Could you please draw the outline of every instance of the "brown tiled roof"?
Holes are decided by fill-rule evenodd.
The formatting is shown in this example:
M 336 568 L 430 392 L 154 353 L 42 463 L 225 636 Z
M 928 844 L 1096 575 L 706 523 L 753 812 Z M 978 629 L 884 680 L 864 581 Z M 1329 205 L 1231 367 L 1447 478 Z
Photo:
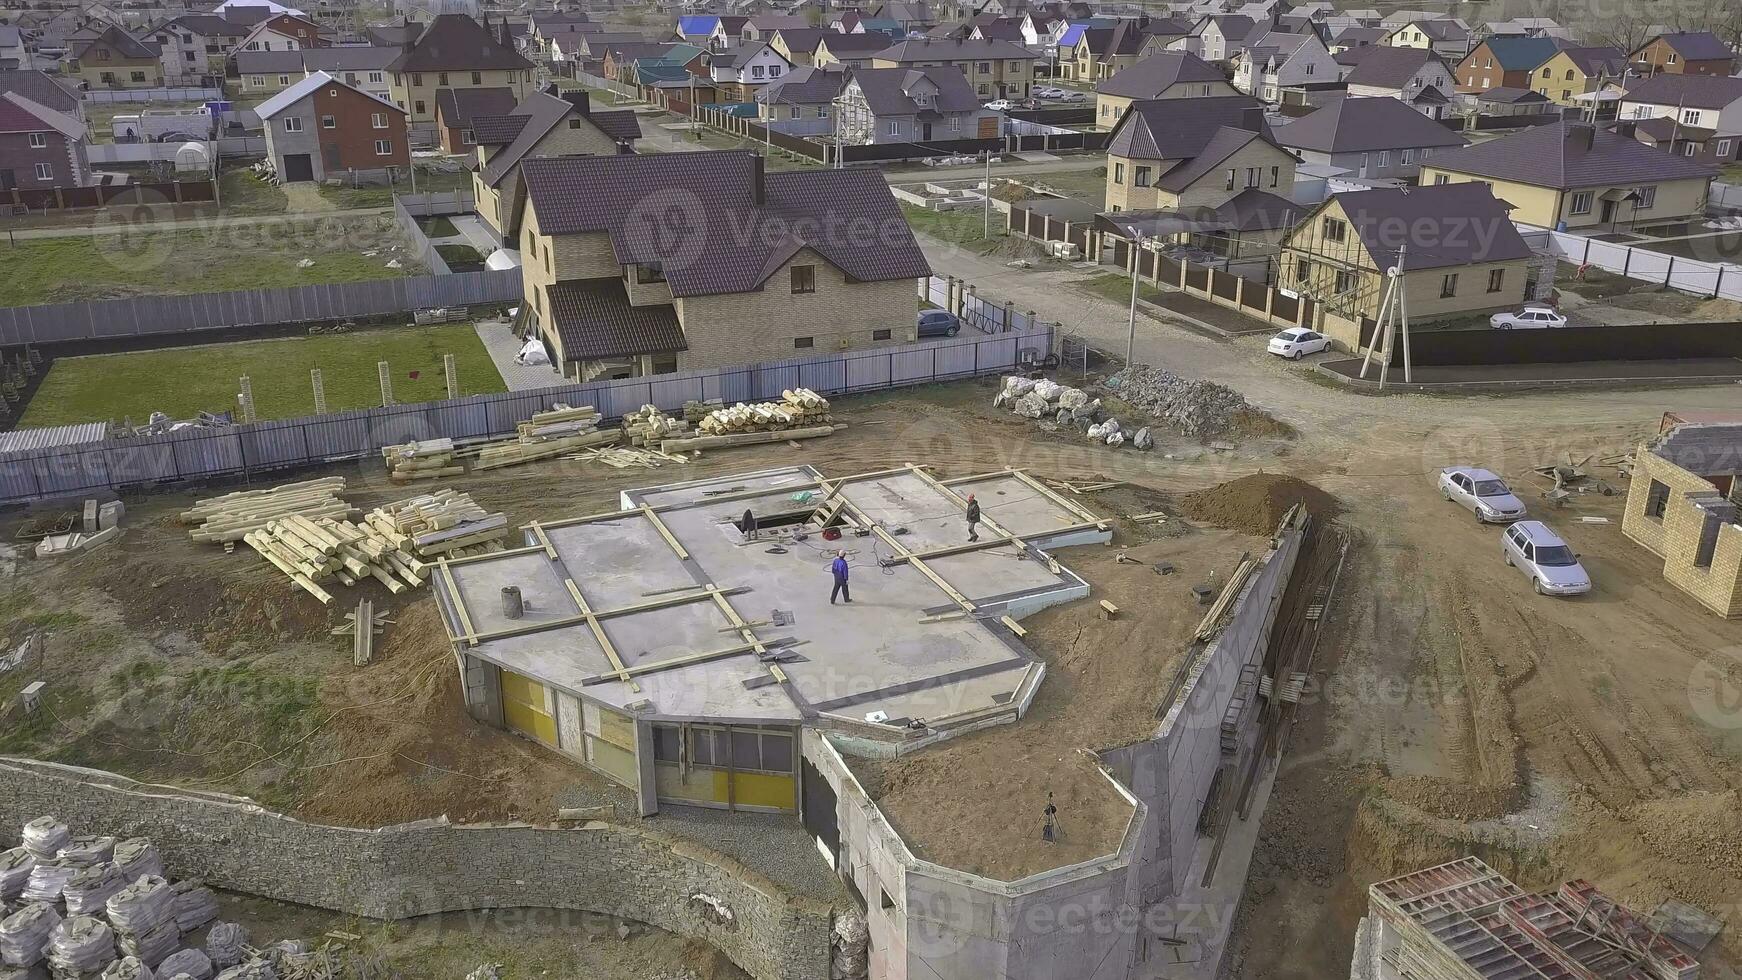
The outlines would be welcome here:
M 618 142 L 631 143 L 642 136 L 637 117 L 633 109 L 602 111 L 594 110 L 587 113 L 587 118 L 605 134 Z
M 1438 55 L 1426 48 L 1371 46 L 1359 57 L 1354 68 L 1345 78 L 1346 84 L 1386 88 L 1401 88 L 1431 61 L 1443 61 Z
M 1635 50 L 1635 54 L 1647 47 L 1654 41 L 1661 39 L 1687 61 L 1722 60 L 1735 57 L 1735 52 L 1710 31 L 1695 31 L 1663 34 Z
M 1269 133 L 1261 103 L 1249 96 L 1236 95 L 1182 100 L 1142 100 L 1133 102 L 1115 128 L 1107 149 L 1108 155 L 1150 159 L 1184 159 L 1196 156 L 1217 132 L 1226 125 Z
M 855 169 L 763 173 L 761 158 L 745 150 L 725 150 L 636 156 L 586 156 L 531 159 L 521 164 L 522 182 L 542 232 L 554 235 L 608 232 L 618 263 L 656 265 L 664 270 L 675 297 L 753 291 L 784 263 L 808 246 L 856 281 L 884 281 L 922 277 L 931 271 L 885 181 L 876 171 Z
M 481 116 L 500 116 L 510 113 L 515 108 L 516 100 L 512 89 L 505 87 L 489 87 L 485 88 L 441 89 L 436 93 L 437 114 L 448 127 L 470 128 L 474 119 Z
M 1096 91 L 1101 94 L 1139 99 L 1155 98 L 1177 83 L 1186 82 L 1226 82 L 1226 75 L 1196 55 L 1182 52 L 1162 52 L 1141 59 L 1129 67 L 1117 72 L 1096 87 Z
M 1443 170 L 1565 190 L 1587 187 L 1658 183 L 1662 181 L 1709 178 L 1717 173 L 1716 169 L 1688 158 L 1664 154 L 1631 138 L 1585 125 L 1565 121 L 1532 128 L 1485 143 L 1436 155 L 1430 165 Z
M 527 70 L 533 67 L 531 62 L 502 44 L 471 17 L 461 14 L 439 15 L 422 34 L 389 69 L 395 72 L 425 72 L 491 70 Z
M 506 147 L 489 158 L 480 175 L 486 185 L 494 187 L 553 130 L 571 116 L 588 119 L 590 115 L 566 99 L 546 92 L 535 92 L 514 109 L 512 117 L 527 120 Z M 622 113 L 612 113 L 611 124 L 620 131 L 623 127 Z M 628 124 L 635 127 L 631 140 L 640 135 L 630 112 Z M 475 123 L 474 134 L 480 144 L 487 141 L 477 132 Z M 616 138 L 601 125 L 597 127 L 607 135 Z M 496 137 L 497 131 L 492 129 L 491 135 Z
M 73 58 L 81 58 L 91 47 L 102 44 L 115 51 L 122 59 L 135 60 L 157 59 L 161 51 L 153 44 L 148 44 L 135 39 L 119 28 L 111 26 L 106 29 L 94 39 L 74 46 L 71 51 Z
M 0 70 L 0 93 L 16 93 L 38 104 L 54 110 L 74 115 L 79 114 L 81 103 L 80 95 L 55 77 L 39 70 L 18 69 L 14 70 Z
M 1530 258 L 1532 253 L 1508 215 L 1509 205 L 1496 199 L 1488 186 L 1477 181 L 1399 189 L 1381 189 L 1344 193 L 1334 196 L 1379 269 L 1395 266 L 1399 250 L 1407 244 L 1406 267 L 1412 270 L 1455 267 L 1476 263 L 1511 261 Z
M 1395 98 L 1385 97 L 1348 97 L 1316 110 L 1277 130 L 1276 141 L 1286 147 L 1325 153 L 1345 153 L 1400 149 L 1459 147 L 1468 146 L 1468 140 Z
M 1627 102 L 1709 109 L 1723 109 L 1742 100 L 1742 78 L 1724 76 L 1662 73 L 1635 83 L 1627 92 Z
M 553 322 L 561 339 L 565 358 L 572 360 L 599 359 L 649 353 L 664 353 L 687 350 L 687 343 L 673 306 L 666 304 L 638 306 L 630 304 L 621 278 L 560 281 L 547 287 Z
M 513 142 L 529 121 L 527 116 L 510 114 L 495 116 L 473 116 L 474 137 L 480 145 L 503 145 Z

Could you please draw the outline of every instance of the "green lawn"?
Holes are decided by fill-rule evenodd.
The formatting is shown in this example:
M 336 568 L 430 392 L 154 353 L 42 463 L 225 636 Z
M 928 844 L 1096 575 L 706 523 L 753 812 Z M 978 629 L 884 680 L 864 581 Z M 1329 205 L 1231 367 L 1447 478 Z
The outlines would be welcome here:
M 1015 178 L 1035 187 L 1043 187 L 1068 197 L 1085 201 L 1097 207 L 1104 207 L 1107 176 L 1105 165 L 1079 171 L 1051 172 Z
M 425 270 L 404 248 L 403 239 L 390 216 L 218 227 L 199 231 L 90 234 L 77 237 L 25 240 L 0 247 L 0 306 L 18 306 L 143 295 L 167 295 L 373 280 L 419 274 Z M 305 269 L 297 265 L 305 258 L 313 263 Z M 403 268 L 386 267 L 395 258 Z
M 1723 182 L 1731 184 L 1742 184 L 1742 163 L 1733 163 L 1727 165 L 1722 169 L 1718 179 Z
M 333 187 L 322 183 L 318 192 L 338 209 L 392 207 L 395 194 L 404 197 L 412 197 L 414 185 L 417 194 L 462 191 L 470 192 L 472 188 L 471 172 L 467 171 L 449 172 L 428 172 L 419 169 L 415 181 L 407 180 L 391 186 Z
M 437 252 L 448 266 L 451 272 L 478 271 L 484 268 L 484 256 L 480 255 L 476 249 L 469 245 L 457 244 L 445 244 L 434 246 Z
M 1118 303 L 1129 305 L 1131 296 L 1131 279 L 1127 276 L 1115 273 L 1102 273 L 1072 283 L 1075 287 Z M 1139 285 L 1138 295 L 1140 299 L 1151 302 L 1155 302 L 1166 293 L 1146 281 Z
M 321 368 L 329 411 L 374 407 L 380 404 L 376 362 L 389 361 L 396 402 L 407 403 L 446 398 L 441 355 L 455 354 L 462 394 L 500 392 L 506 388 L 471 324 L 452 324 L 429 327 L 397 327 L 347 333 L 57 359 L 26 408 L 21 426 L 46 426 L 129 417 L 140 424 L 155 410 L 183 419 L 201 411 L 233 410 L 241 376 L 250 376 L 258 416 L 263 419 L 294 417 L 314 412 L 310 369 Z
M 288 208 L 288 199 L 283 190 L 258 178 L 248 169 L 235 169 L 221 173 L 219 186 L 220 208 L 224 215 L 247 216 L 284 213 Z
M 982 208 L 975 208 L 940 212 L 902 202 L 902 210 L 914 232 L 936 240 L 955 244 L 974 250 L 990 250 L 1004 236 L 1008 226 L 1008 218 L 995 210 L 991 216 L 992 239 L 985 236 L 985 218 Z
M 449 217 L 439 217 L 421 219 L 419 224 L 426 237 L 432 240 L 456 236 L 458 232 Z

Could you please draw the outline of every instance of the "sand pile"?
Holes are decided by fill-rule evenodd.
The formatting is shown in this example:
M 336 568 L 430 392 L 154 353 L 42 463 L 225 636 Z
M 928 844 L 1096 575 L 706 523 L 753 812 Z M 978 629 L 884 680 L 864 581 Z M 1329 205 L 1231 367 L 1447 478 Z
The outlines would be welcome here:
M 1335 498 L 1311 484 L 1293 477 L 1276 474 L 1258 473 L 1185 495 L 1181 501 L 1182 510 L 1190 518 L 1227 529 L 1260 535 L 1271 535 L 1291 506 L 1301 502 L 1314 517 L 1330 518 L 1342 513 L 1342 507 Z

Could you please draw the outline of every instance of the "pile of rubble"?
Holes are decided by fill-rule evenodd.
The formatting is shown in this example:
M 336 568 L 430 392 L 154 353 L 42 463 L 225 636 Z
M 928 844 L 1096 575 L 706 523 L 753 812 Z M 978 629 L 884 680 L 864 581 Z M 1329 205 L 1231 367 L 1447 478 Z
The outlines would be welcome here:
M 318 975 L 307 970 L 313 955 L 299 943 L 285 942 L 262 951 L 251 946 L 241 925 L 217 922 L 218 903 L 212 892 L 197 880 L 168 883 L 155 847 L 146 838 L 76 837 L 57 818 L 41 817 L 24 826 L 21 847 L 0 852 L 0 978 L 7 980 L 98 980 L 276 980 Z M 193 934 L 210 924 L 203 943 Z
M 1199 438 L 1214 438 L 1232 434 L 1240 414 L 1250 410 L 1249 404 L 1239 392 L 1214 382 L 1184 379 L 1168 371 L 1143 365 L 1133 365 L 1107 378 L 1104 386 L 1116 391 L 1121 399 L 1134 406 L 1160 418 L 1184 435 Z
M 1154 446 L 1148 427 L 1129 431 L 1114 417 L 1103 418 L 1101 401 L 1080 389 L 1062 385 L 1047 379 L 1033 379 L 1011 376 L 1005 378 L 1003 387 L 994 400 L 994 407 L 1007 407 L 1018 416 L 1038 420 L 1051 420 L 1061 427 L 1070 426 L 1082 430 L 1089 439 L 1111 446 L 1131 445 L 1135 449 L 1148 450 Z

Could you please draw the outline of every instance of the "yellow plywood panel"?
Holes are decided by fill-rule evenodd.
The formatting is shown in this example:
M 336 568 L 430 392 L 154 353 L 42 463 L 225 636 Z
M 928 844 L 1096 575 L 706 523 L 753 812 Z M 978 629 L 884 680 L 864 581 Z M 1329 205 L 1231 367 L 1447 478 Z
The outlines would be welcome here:
M 632 751 L 621 748 L 595 737 L 589 739 L 589 756 L 593 765 L 613 779 L 631 788 L 637 787 L 639 783 L 639 773 L 635 755 Z
M 596 734 L 601 738 L 619 747 L 633 751 L 635 747 L 635 723 L 628 717 L 600 707 Z
M 691 769 L 686 779 L 675 765 L 658 764 L 656 768 L 656 792 L 659 799 L 674 802 L 709 803 L 722 804 L 727 802 L 725 773 L 706 769 Z
M 795 789 L 793 777 L 752 772 L 739 772 L 734 775 L 735 801 L 736 805 L 775 808 L 790 811 L 795 808 Z M 717 774 L 723 785 L 726 774 L 722 772 Z
M 554 747 L 558 745 L 556 719 L 547 711 L 547 697 L 543 686 L 525 677 L 505 670 L 500 672 L 504 721 L 508 728 Z

